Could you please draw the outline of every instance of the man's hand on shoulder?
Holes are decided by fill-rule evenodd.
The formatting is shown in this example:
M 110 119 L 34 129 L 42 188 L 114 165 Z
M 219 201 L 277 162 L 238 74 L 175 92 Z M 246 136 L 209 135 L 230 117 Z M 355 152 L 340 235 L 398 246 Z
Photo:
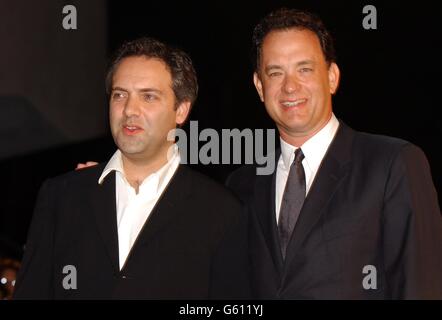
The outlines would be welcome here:
M 86 168 L 97 165 L 99 163 L 97 162 L 92 161 L 88 161 L 85 163 L 78 163 L 76 169 L 74 170 L 78 170 Z

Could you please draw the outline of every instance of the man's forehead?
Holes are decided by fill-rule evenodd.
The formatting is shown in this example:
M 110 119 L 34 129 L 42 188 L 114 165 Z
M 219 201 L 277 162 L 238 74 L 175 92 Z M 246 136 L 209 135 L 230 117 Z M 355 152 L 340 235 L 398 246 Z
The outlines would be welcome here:
M 264 38 L 261 55 L 261 58 L 265 65 L 270 64 L 278 64 L 280 62 L 289 60 L 293 63 L 300 63 L 305 64 L 309 62 L 316 62 L 323 57 L 322 49 L 316 34 L 309 30 L 289 29 L 290 30 L 273 31 Z
M 171 82 L 171 75 L 169 70 L 166 65 L 162 60 L 154 58 L 136 57 L 129 57 L 123 59 L 119 64 L 116 69 L 113 77 L 113 82 L 115 86 L 119 81 L 130 81 L 139 82 L 152 81 L 156 82 L 163 81 Z
M 115 74 L 119 73 L 130 74 L 141 77 L 146 74 L 156 73 L 161 74 L 166 74 L 170 75 L 169 69 L 167 68 L 166 63 L 162 60 L 157 58 L 153 58 L 144 56 L 133 56 L 129 57 L 126 57 L 121 60 L 115 70 Z
M 308 38 L 312 40 L 316 40 L 319 44 L 319 39 L 317 34 L 313 31 L 309 29 L 305 28 L 301 28 L 293 27 L 292 28 L 276 29 L 271 31 L 267 33 L 263 39 L 263 43 L 264 43 L 270 39 L 275 38 Z

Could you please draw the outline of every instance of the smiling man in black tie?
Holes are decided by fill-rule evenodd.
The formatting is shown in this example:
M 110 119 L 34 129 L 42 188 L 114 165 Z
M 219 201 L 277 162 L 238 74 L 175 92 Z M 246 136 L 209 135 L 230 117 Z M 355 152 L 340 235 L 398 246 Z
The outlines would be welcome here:
M 227 183 L 248 206 L 250 213 L 250 253 L 252 265 L 252 284 L 255 298 L 286 299 L 442 299 L 442 221 L 436 193 L 426 157 L 420 149 L 409 142 L 394 138 L 357 132 L 336 118 L 332 110 L 332 96 L 338 88 L 340 74 L 334 54 L 332 38 L 319 18 L 309 13 L 296 10 L 280 9 L 268 15 L 255 27 L 253 39 L 256 58 L 254 81 L 258 93 L 280 134 L 281 149 L 276 152 L 277 170 L 271 175 L 256 175 L 256 167 L 248 166 L 239 169 L 230 176 Z

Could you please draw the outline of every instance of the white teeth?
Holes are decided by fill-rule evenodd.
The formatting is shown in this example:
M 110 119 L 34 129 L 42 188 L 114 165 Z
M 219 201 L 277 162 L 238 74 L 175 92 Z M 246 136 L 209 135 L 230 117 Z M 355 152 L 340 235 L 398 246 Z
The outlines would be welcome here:
M 133 127 L 127 126 L 125 127 L 130 130 L 134 130 L 138 128 L 137 127 Z
M 295 101 L 289 102 L 285 102 L 281 103 L 285 106 L 290 107 L 296 106 L 300 104 L 305 102 L 307 100 L 305 99 L 300 99 Z

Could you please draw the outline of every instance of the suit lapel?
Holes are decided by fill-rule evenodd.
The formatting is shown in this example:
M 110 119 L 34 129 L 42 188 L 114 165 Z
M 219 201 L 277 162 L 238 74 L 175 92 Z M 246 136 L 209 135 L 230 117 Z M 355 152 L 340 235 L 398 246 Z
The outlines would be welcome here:
M 192 189 L 191 185 L 192 181 L 189 168 L 183 165 L 179 165 L 174 175 L 158 200 L 149 217 L 143 226 L 138 237 L 133 246 L 133 249 L 136 249 L 136 246 L 149 242 L 159 231 L 168 226 L 170 221 L 180 213 L 181 203 L 183 199 L 187 197 Z M 127 260 L 129 260 L 129 255 Z
M 191 189 L 191 179 L 187 167 L 180 165 L 160 198 L 153 209 L 148 219 L 145 223 L 130 251 L 125 264 L 121 270 L 125 267 L 130 260 L 131 253 L 139 245 L 149 241 L 159 230 L 168 225 L 168 223 L 179 211 L 179 205 L 181 200 L 186 197 Z M 93 210 L 100 235 L 106 248 L 107 253 L 116 272 L 120 272 L 119 263 L 118 232 L 117 223 L 115 187 L 115 172 L 111 172 L 103 181 L 103 183 L 89 193 L 91 196 L 90 200 Z
M 118 237 L 116 207 L 115 184 L 115 172 L 112 172 L 104 179 L 102 184 L 92 189 L 90 200 L 95 216 L 96 223 L 98 227 L 99 233 L 102 239 L 111 262 L 117 272 L 119 269 Z
M 275 208 L 275 194 L 276 172 L 276 168 L 280 153 L 279 149 L 275 154 L 275 169 L 272 175 L 257 175 L 255 182 L 253 195 L 254 199 L 250 202 L 253 204 L 253 211 L 256 215 L 268 248 L 271 254 L 275 268 L 279 275 L 282 270 L 283 264 L 277 230 Z
M 324 212 L 324 208 L 331 199 L 348 171 L 349 167 L 351 146 L 353 138 L 353 131 L 340 121 L 340 126 L 335 137 L 321 163 L 315 179 L 307 196 L 291 238 L 287 251 L 286 266 L 290 264 L 291 259 L 295 256 L 303 242 Z

